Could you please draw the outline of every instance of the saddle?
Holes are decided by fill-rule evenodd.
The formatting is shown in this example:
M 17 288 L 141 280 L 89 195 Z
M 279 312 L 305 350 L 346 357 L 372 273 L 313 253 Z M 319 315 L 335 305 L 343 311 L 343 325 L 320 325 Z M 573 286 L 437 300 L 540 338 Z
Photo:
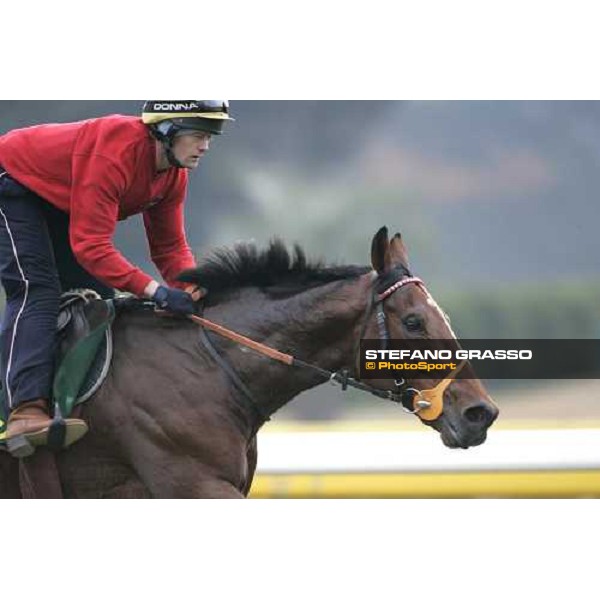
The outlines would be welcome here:
M 102 300 L 97 293 L 90 290 L 78 290 L 62 295 L 57 329 L 58 341 L 57 359 L 53 387 L 53 400 L 63 417 L 68 417 L 75 406 L 83 403 L 93 395 L 104 381 L 108 372 L 112 356 L 112 334 L 111 327 L 115 314 L 114 302 Z
M 55 412 L 65 418 L 70 416 L 74 408 L 88 400 L 98 389 L 106 377 L 110 366 L 112 355 L 112 334 L 111 327 L 115 314 L 114 302 L 102 300 L 98 294 L 91 290 L 76 290 L 62 295 L 57 326 L 57 350 L 55 372 L 53 384 L 53 401 Z M 0 445 L 5 435 L 7 417 L 3 414 L 4 401 L 0 405 Z

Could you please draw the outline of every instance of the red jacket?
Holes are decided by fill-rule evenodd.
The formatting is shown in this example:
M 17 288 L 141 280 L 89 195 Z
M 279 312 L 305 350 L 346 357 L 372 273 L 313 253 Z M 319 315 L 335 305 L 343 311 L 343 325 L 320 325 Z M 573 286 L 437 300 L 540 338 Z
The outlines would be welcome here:
M 183 204 L 187 188 L 187 170 L 172 168 L 159 174 L 156 170 L 155 141 L 139 118 L 117 115 L 73 123 L 41 125 L 12 131 L 0 137 L 0 164 L 17 181 L 60 209 L 70 214 L 70 244 L 79 263 L 95 277 L 110 286 L 140 295 L 152 278 L 126 260 L 114 247 L 112 240 L 117 221 L 142 212 L 152 258 L 167 284 L 176 285 L 174 279 L 183 270 L 195 266 L 195 261 L 185 237 Z

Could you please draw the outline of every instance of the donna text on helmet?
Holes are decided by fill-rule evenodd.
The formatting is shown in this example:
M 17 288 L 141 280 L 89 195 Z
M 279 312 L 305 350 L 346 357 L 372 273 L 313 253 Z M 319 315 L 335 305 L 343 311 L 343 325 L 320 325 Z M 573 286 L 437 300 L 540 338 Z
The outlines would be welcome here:
M 234 120 L 229 113 L 229 104 L 227 100 L 190 100 L 182 101 L 165 100 L 161 101 L 147 101 L 144 105 L 142 112 L 142 121 L 156 132 L 157 125 L 165 123 L 168 125 L 161 125 L 159 132 L 162 136 L 170 138 L 183 129 L 198 130 L 218 135 L 222 133 L 225 122 Z

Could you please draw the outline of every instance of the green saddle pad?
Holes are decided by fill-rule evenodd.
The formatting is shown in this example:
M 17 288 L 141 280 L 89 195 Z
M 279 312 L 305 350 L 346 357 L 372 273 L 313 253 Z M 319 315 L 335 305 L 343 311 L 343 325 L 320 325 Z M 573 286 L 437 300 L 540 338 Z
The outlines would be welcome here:
M 106 376 L 112 355 L 112 344 L 111 325 L 114 319 L 115 310 L 112 302 L 82 296 L 80 300 L 71 301 L 61 313 L 62 322 L 59 318 L 59 350 L 53 385 L 53 401 L 63 417 L 68 417 L 75 406 L 84 402 L 91 397 L 101 384 Z M 5 439 L 7 416 L 5 412 L 4 390 L 0 390 L 0 444 Z

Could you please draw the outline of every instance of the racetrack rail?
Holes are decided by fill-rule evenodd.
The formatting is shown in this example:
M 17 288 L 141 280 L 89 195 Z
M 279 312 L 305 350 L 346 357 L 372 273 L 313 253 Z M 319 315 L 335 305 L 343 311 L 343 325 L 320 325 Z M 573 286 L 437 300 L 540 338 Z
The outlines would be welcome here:
M 351 426 L 345 431 L 290 431 L 273 429 L 259 434 L 259 462 L 251 497 L 340 498 L 549 498 L 600 497 L 600 428 L 594 428 L 491 430 L 486 444 L 467 450 L 452 450 L 443 446 L 436 433 L 424 430 L 412 431 L 373 429 L 363 423 Z

